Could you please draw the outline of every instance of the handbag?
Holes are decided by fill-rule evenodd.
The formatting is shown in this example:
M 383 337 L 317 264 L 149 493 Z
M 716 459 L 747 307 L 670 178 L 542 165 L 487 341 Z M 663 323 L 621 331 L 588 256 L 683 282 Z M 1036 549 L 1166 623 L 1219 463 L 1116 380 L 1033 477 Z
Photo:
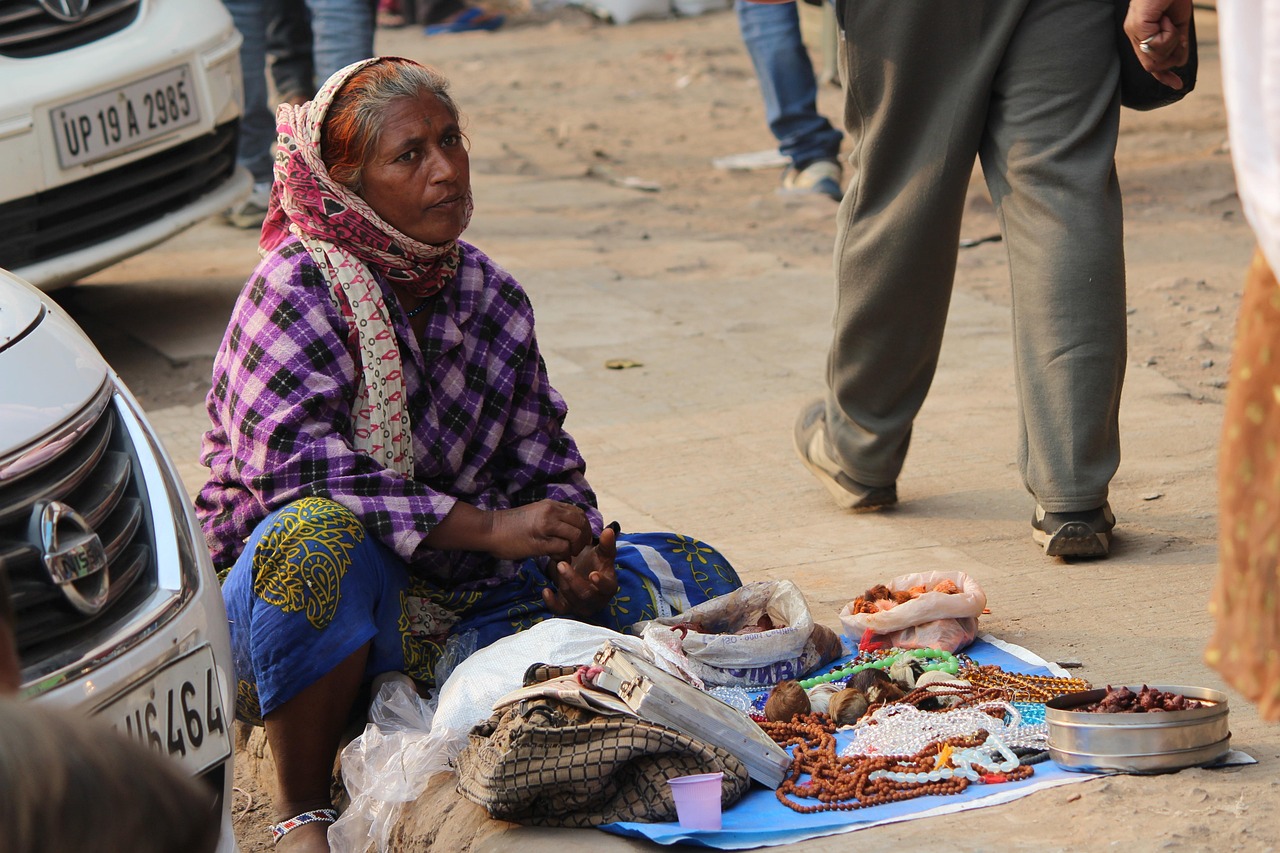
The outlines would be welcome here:
M 1123 27 L 1129 7 L 1129 0 L 1116 0 L 1115 17 L 1118 49 L 1120 61 L 1120 93 L 1122 106 L 1137 110 L 1146 111 L 1169 105 L 1182 99 L 1195 88 L 1198 65 L 1197 42 L 1193 12 L 1189 24 L 1189 52 L 1186 64 L 1173 70 L 1183 82 L 1183 89 L 1174 89 L 1160 82 L 1143 67 L 1134 50 L 1133 45 Z
M 751 784 L 745 765 L 728 751 L 658 724 L 627 715 L 598 713 L 545 696 L 520 701 L 497 710 L 489 721 L 472 729 L 467 746 L 456 760 L 459 793 L 485 808 L 493 818 L 540 826 L 591 827 L 620 821 L 659 822 L 676 820 L 677 812 L 667 779 L 723 771 L 722 806 L 736 802 Z

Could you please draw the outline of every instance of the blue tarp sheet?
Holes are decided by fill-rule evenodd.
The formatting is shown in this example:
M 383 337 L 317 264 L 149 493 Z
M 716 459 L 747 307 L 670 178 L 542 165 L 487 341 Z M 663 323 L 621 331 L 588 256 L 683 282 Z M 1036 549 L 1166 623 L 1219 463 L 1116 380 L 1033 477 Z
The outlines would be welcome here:
M 662 844 L 679 844 L 729 850 L 781 845 L 821 836 L 847 832 L 880 824 L 929 816 L 1002 803 L 1048 787 L 1093 778 L 1093 774 L 1065 771 L 1049 760 L 1035 765 L 1035 773 L 1024 781 L 991 785 L 974 783 L 959 795 L 937 795 L 850 811 L 800 814 L 782 805 L 771 790 L 757 783 L 733 806 L 724 812 L 721 831 L 683 830 L 678 823 L 644 823 L 622 822 L 599 827 L 613 834 L 643 838 Z M 1066 672 L 1021 648 L 985 635 L 964 651 L 981 664 L 996 664 L 1007 671 L 1043 675 L 1065 676 Z M 852 739 L 846 732 L 837 734 L 838 750 Z

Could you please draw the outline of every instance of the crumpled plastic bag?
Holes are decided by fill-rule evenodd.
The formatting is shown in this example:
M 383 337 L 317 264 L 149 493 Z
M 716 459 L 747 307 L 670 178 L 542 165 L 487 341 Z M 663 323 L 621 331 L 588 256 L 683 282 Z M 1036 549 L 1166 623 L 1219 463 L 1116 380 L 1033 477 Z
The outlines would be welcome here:
M 351 802 L 327 833 L 332 850 L 362 853 L 371 849 L 387 850 L 390 832 L 404 804 L 419 797 L 433 773 L 449 770 L 445 740 L 431 737 L 434 703 L 422 700 L 406 679 L 389 681 L 381 686 L 370 707 L 370 720 L 363 733 L 344 748 L 341 755 L 342 777 Z
M 643 645 L 637 638 L 627 637 L 609 629 L 565 618 L 547 620 L 517 634 L 502 638 L 473 654 L 456 667 L 441 687 L 434 725 L 438 730 L 455 734 L 457 748 L 451 751 L 451 760 L 464 747 L 471 728 L 489 719 L 498 700 L 523 685 L 524 672 L 535 663 L 562 665 L 585 665 L 591 663 L 596 652 L 607 640 L 642 653 Z
M 814 622 L 802 590 L 790 580 L 754 582 L 678 614 L 638 623 L 629 630 L 640 635 L 656 658 L 676 665 L 696 677 L 698 686 L 764 687 L 801 676 L 840 655 L 843 650 L 834 632 Z M 753 630 L 765 616 L 775 628 Z M 676 627 L 686 623 L 698 626 L 698 631 Z
M 977 636 L 978 618 L 986 607 L 987 597 L 976 581 L 963 572 L 932 571 L 903 575 L 885 584 L 892 591 L 901 591 L 924 585 L 929 590 L 916 598 L 872 614 L 853 612 L 853 601 L 846 604 L 839 617 L 849 636 L 856 640 L 871 632 L 871 639 L 887 646 L 905 649 L 930 648 L 956 652 L 970 644 Z M 953 582 L 960 589 L 958 593 L 933 592 L 934 586 L 946 580 Z
M 352 802 L 327 833 L 333 853 L 366 853 L 371 850 L 390 851 L 389 836 L 406 804 L 420 797 L 434 773 L 453 772 L 453 761 L 466 745 L 470 729 L 491 717 L 495 702 L 522 685 L 525 671 L 534 663 L 589 664 L 600 647 L 608 640 L 642 654 L 645 648 L 639 639 L 570 619 L 549 619 L 525 631 L 498 640 L 458 662 L 431 701 L 420 700 L 406 678 L 385 683 L 374 698 L 364 732 L 343 749 L 341 759 L 342 777 Z

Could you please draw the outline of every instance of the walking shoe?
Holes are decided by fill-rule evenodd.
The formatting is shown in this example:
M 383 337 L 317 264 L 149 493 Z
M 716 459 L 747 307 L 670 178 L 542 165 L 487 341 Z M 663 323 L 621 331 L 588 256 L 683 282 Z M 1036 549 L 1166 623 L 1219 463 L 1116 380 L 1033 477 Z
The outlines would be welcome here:
M 1111 534 L 1116 522 L 1108 503 L 1092 510 L 1073 512 L 1048 512 L 1037 504 L 1032 523 L 1034 541 L 1043 546 L 1046 556 L 1069 557 L 1103 557 L 1108 556 Z
M 841 185 L 842 169 L 840 163 L 834 160 L 823 159 L 811 162 L 800 169 L 793 167 L 787 169 L 783 174 L 781 192 L 785 194 L 817 194 L 824 195 L 838 202 L 843 198 L 843 190 Z
M 239 204 L 223 212 L 222 217 L 227 224 L 237 228 L 247 229 L 260 228 L 266 217 L 272 184 L 268 182 L 254 184 L 250 195 Z
M 840 507 L 860 512 L 880 509 L 897 503 L 896 483 L 886 486 L 869 486 L 858 482 L 849 477 L 831 457 L 826 447 L 825 422 L 825 402 L 817 399 L 803 409 L 796 423 L 793 436 L 795 449 L 802 462 L 828 490 Z

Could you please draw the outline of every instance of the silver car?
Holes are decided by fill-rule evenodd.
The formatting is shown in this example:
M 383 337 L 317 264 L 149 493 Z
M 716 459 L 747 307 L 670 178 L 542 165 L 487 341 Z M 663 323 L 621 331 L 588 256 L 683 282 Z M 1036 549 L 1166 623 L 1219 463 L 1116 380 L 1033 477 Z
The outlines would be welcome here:
M 236 850 L 230 819 L 234 698 L 228 625 L 217 578 L 181 481 L 135 399 L 74 322 L 36 288 L 0 269 L 0 567 L 11 589 L 24 698 L 105 718 L 121 733 L 176 761 L 192 775 L 206 781 L 221 808 L 223 827 L 219 850 Z

